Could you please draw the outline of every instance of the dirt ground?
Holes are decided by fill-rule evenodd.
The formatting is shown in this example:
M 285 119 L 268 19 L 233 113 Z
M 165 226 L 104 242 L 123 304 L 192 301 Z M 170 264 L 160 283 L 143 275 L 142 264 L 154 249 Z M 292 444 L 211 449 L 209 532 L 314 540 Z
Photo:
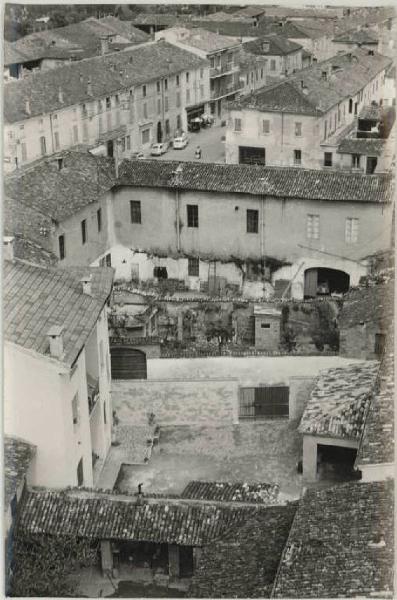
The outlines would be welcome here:
M 299 497 L 302 486 L 302 476 L 297 473 L 296 466 L 302 455 L 302 440 L 296 429 L 298 423 L 280 419 L 216 427 L 204 426 L 161 427 L 159 452 L 152 455 L 149 464 L 141 466 L 123 466 L 116 485 L 122 491 L 136 492 L 139 483 L 143 484 L 142 491 L 148 493 L 181 493 L 188 482 L 194 479 L 212 481 L 251 482 L 270 482 L 279 484 L 281 493 L 290 500 Z

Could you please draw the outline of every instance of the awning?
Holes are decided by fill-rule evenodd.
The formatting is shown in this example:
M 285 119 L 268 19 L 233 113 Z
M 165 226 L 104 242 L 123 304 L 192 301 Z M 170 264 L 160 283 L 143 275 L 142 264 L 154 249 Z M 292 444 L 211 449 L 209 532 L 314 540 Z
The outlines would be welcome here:
M 188 119 L 189 120 L 193 119 L 191 118 L 199 117 L 204 113 L 205 109 L 204 104 L 198 104 L 200 105 L 189 106 L 191 107 L 186 107 L 186 111 Z

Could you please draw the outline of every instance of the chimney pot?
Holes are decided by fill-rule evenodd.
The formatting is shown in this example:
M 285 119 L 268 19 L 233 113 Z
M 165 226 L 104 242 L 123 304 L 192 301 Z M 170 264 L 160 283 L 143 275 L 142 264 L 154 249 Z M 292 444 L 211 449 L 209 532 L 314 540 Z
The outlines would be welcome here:
M 4 258 L 8 260 L 13 260 L 14 258 L 14 244 L 15 238 L 12 236 L 4 236 L 3 239 L 3 244 Z
M 82 284 L 82 288 L 83 294 L 90 296 L 92 296 L 92 274 L 91 274 L 83 276 L 80 280 Z
M 50 349 L 50 353 L 51 357 L 56 358 L 61 358 L 63 354 L 63 338 L 64 326 L 53 325 L 47 333 L 47 337 L 49 338 Z

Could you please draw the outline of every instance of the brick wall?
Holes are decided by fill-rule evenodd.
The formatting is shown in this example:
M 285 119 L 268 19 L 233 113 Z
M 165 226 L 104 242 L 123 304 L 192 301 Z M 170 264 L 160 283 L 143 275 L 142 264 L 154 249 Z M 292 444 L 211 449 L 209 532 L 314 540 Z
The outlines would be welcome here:
M 147 413 L 154 412 L 158 425 L 225 424 L 238 423 L 238 380 L 228 380 L 198 380 L 194 381 L 172 380 L 120 380 L 112 382 L 112 396 L 113 408 L 116 412 L 121 424 L 130 423 L 136 425 L 147 424 Z
M 300 419 L 303 413 L 317 378 L 313 376 L 294 376 L 289 378 L 289 416 L 290 420 Z

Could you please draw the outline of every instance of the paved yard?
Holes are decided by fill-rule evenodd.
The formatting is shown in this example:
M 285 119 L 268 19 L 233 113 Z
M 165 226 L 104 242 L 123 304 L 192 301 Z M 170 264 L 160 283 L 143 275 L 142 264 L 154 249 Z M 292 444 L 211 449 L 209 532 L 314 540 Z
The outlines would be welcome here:
M 201 162 L 224 163 L 225 153 L 225 144 L 221 141 L 221 137 L 225 135 L 226 129 L 218 124 L 208 128 L 203 129 L 196 133 L 192 131 L 188 133 L 189 139 L 189 143 L 186 148 L 177 150 L 171 148 L 163 155 L 157 158 L 160 160 L 171 160 L 192 161 L 196 160 L 194 156 L 197 145 L 201 147 L 202 153 Z
M 148 379 L 211 379 L 215 378 L 226 379 L 231 377 L 237 378 L 242 385 L 254 385 L 258 383 L 274 384 L 285 382 L 292 376 L 316 376 L 320 370 L 344 366 L 358 361 L 354 359 L 348 359 L 337 356 L 322 356 L 298 357 L 285 356 L 281 357 L 217 357 L 186 359 L 156 359 L 148 360 Z
M 180 493 L 191 479 L 239 482 L 273 482 L 279 484 L 281 492 L 289 498 L 298 498 L 302 485 L 302 477 L 297 473 L 296 466 L 301 457 L 302 451 L 301 437 L 296 430 L 297 423 L 281 419 L 253 423 L 249 422 L 233 425 L 216 427 L 206 426 L 169 426 L 161 428 L 160 449 L 158 454 L 153 454 L 148 465 L 142 466 L 123 466 L 117 485 L 121 491 L 137 491 L 138 483 L 143 483 L 143 492 Z

